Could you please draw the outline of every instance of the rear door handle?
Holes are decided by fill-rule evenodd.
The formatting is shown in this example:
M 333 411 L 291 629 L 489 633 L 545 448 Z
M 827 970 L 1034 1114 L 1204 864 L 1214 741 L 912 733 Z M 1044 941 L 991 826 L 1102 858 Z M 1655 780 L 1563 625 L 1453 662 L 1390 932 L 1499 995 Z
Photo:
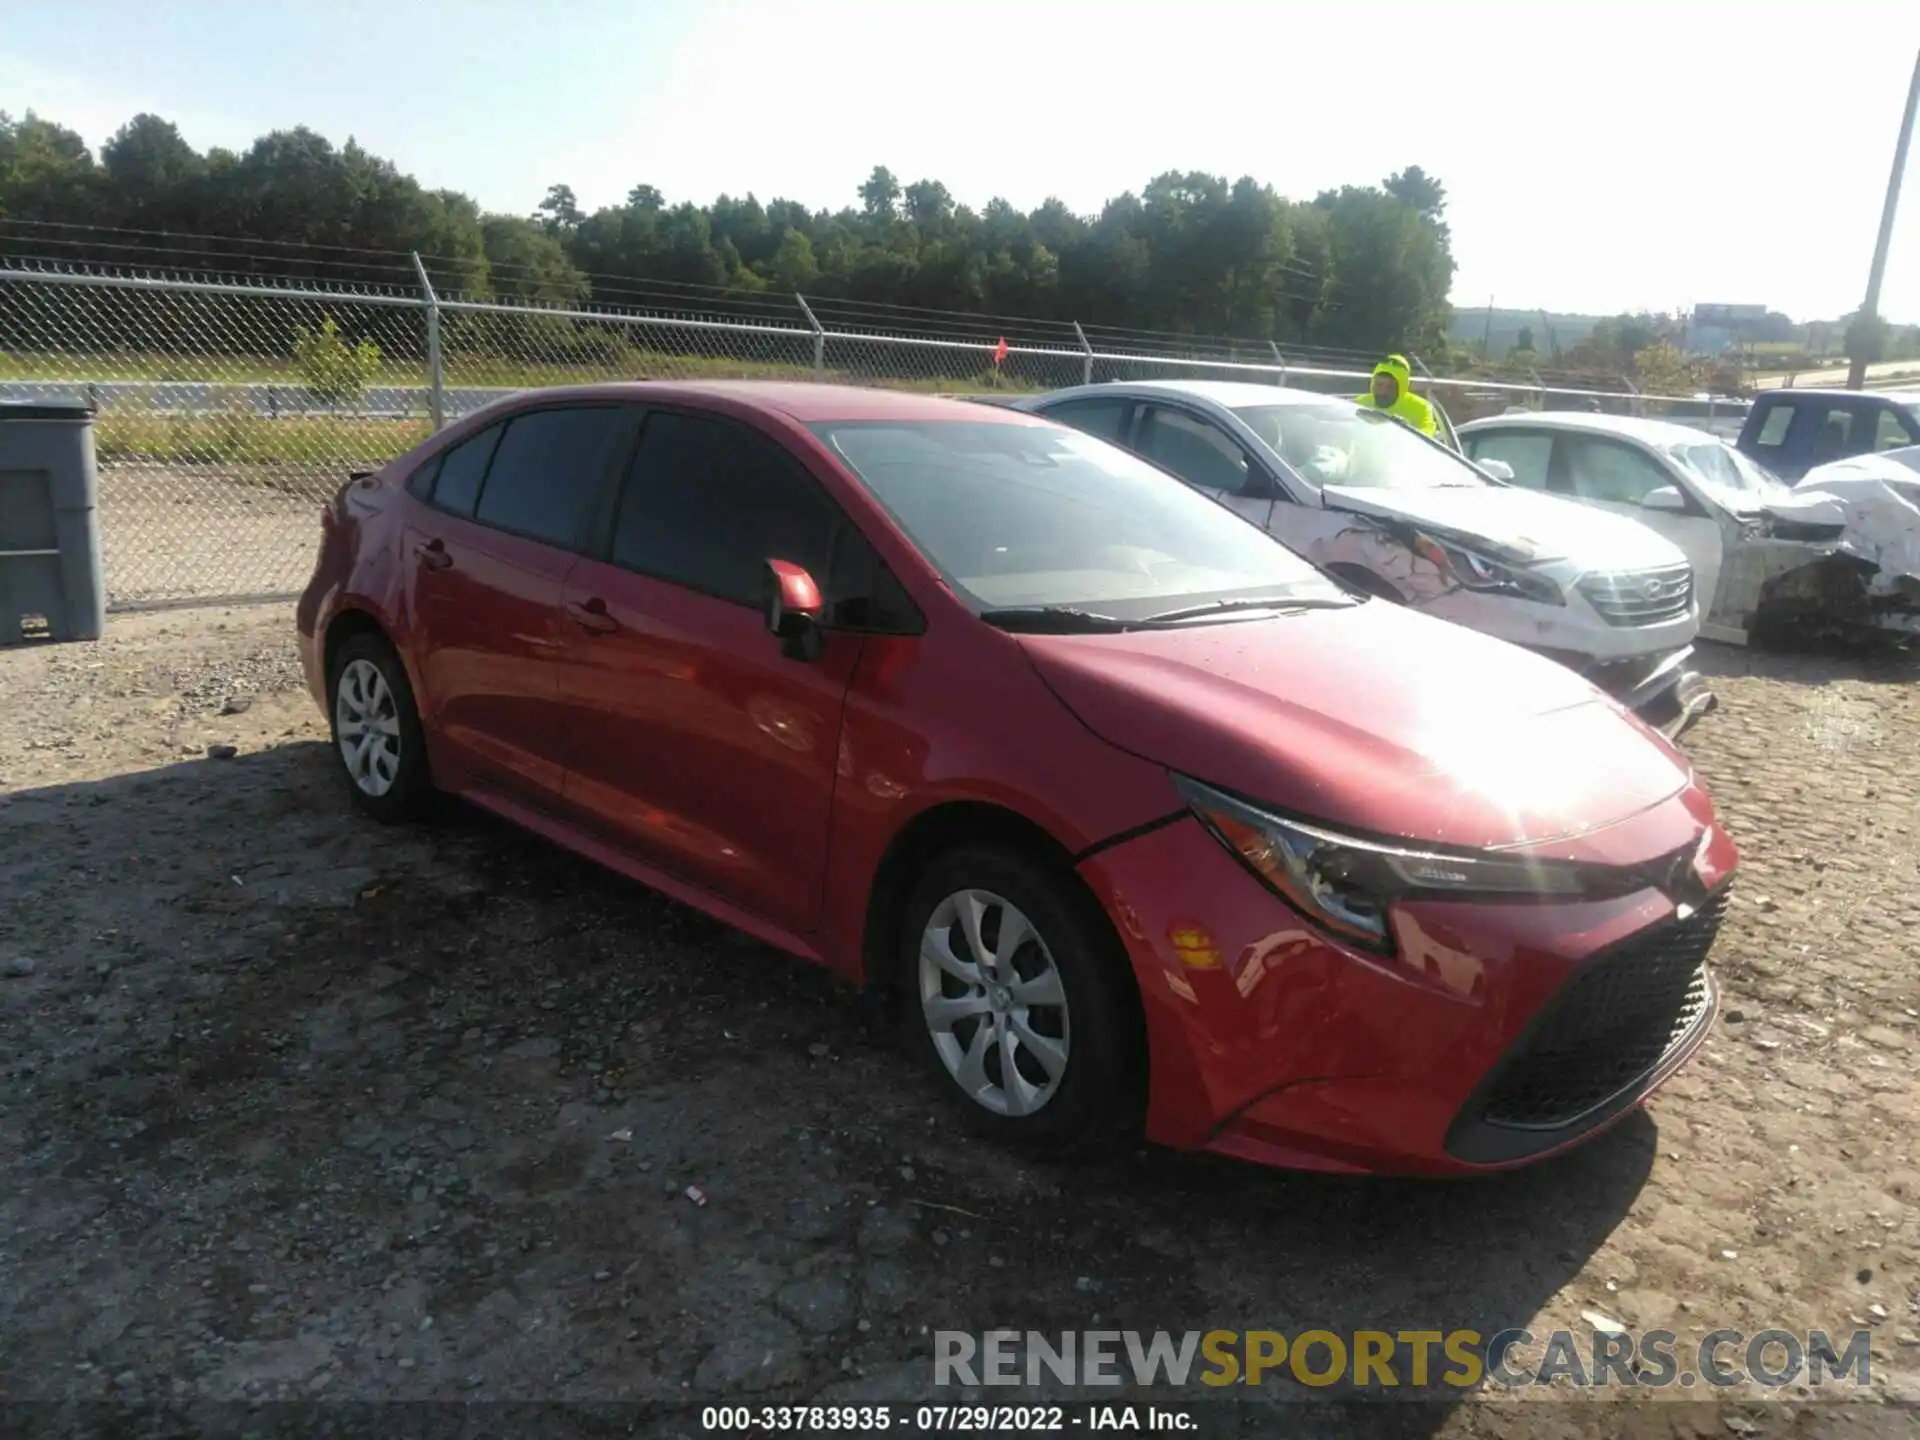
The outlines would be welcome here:
M 583 601 L 569 601 L 565 607 L 570 618 L 583 629 L 591 633 L 600 634 L 610 633 L 619 629 L 619 624 L 607 611 L 605 602 L 597 596 Z
M 446 550 L 443 542 L 437 538 L 415 546 L 415 553 L 423 567 L 430 570 L 443 570 L 452 566 L 453 558 Z

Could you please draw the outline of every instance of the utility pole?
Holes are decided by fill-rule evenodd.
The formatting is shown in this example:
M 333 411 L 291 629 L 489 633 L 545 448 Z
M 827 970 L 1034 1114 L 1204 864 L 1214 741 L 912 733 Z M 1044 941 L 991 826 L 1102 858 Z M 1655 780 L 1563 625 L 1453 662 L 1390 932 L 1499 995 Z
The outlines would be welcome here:
M 1490 348 L 1491 328 L 1493 321 L 1494 297 L 1490 296 L 1487 308 L 1483 333 L 1482 360 L 1491 360 Z
M 1898 138 L 1864 302 L 1857 325 L 1858 347 L 1864 350 L 1866 338 L 1877 318 L 1880 291 L 1889 249 L 1901 183 L 1906 166 L 1915 123 L 1916 109 L 1920 107 L 1920 53 L 1917 53 L 1900 132 Z M 1867 362 L 1864 354 L 1850 356 L 1848 388 L 1858 390 L 1864 385 Z

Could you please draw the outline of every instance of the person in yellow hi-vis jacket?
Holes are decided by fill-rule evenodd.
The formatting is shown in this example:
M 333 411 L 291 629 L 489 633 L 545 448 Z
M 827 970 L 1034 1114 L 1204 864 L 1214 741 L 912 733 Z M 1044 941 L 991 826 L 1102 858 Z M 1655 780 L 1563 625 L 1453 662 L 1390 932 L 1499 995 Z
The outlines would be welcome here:
M 1400 354 L 1388 355 L 1374 368 L 1370 392 L 1355 398 L 1358 404 L 1386 411 L 1429 438 L 1439 438 L 1437 421 L 1432 407 L 1426 400 L 1412 393 L 1409 361 Z

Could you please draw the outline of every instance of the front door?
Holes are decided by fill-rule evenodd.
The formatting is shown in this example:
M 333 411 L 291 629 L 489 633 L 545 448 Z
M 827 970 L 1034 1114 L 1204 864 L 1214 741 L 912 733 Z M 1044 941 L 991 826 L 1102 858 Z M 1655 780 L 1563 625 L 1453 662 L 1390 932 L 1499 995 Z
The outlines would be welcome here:
M 573 570 L 562 597 L 568 635 L 561 686 L 571 753 L 565 805 L 576 820 L 631 854 L 799 934 L 816 927 L 845 695 L 864 643 L 858 634 L 830 631 L 816 660 L 789 659 L 765 628 L 762 606 L 765 560 L 785 559 L 810 569 L 831 604 L 836 552 L 861 541 L 844 513 L 798 460 L 772 437 L 739 421 L 659 409 L 648 415 L 602 551 Z
M 1662 464 L 1633 445 L 1603 436 L 1564 434 L 1556 436 L 1549 489 L 1576 500 L 1634 519 L 1670 540 L 1685 555 L 1693 571 L 1696 612 L 1703 621 L 1711 612 L 1723 564 L 1724 536 L 1720 524 Z M 1644 503 L 1646 496 L 1662 486 L 1677 490 L 1689 506 L 1686 512 L 1648 508 Z
M 1143 401 L 1138 407 L 1129 448 L 1265 529 L 1274 508 L 1275 489 L 1264 468 L 1235 438 L 1199 415 L 1171 405 Z

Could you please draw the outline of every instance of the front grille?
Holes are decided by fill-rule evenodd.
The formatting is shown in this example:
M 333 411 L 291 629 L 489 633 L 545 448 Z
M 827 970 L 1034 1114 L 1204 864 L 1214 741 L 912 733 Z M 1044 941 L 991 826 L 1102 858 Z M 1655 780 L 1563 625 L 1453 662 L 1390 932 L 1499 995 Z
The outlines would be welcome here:
M 1570 1125 L 1628 1091 L 1659 1065 L 1699 1022 L 1712 997 L 1704 962 L 1718 931 L 1728 899 L 1724 889 L 1690 916 L 1634 938 L 1584 968 L 1557 993 L 1521 1048 L 1508 1058 L 1485 1098 L 1480 1117 L 1486 1124 L 1523 1129 L 1556 1129 Z
M 1683 564 L 1644 570 L 1588 574 L 1578 582 L 1578 590 L 1608 624 L 1624 627 L 1648 625 L 1682 617 L 1691 611 L 1693 600 L 1693 578 L 1690 566 Z

